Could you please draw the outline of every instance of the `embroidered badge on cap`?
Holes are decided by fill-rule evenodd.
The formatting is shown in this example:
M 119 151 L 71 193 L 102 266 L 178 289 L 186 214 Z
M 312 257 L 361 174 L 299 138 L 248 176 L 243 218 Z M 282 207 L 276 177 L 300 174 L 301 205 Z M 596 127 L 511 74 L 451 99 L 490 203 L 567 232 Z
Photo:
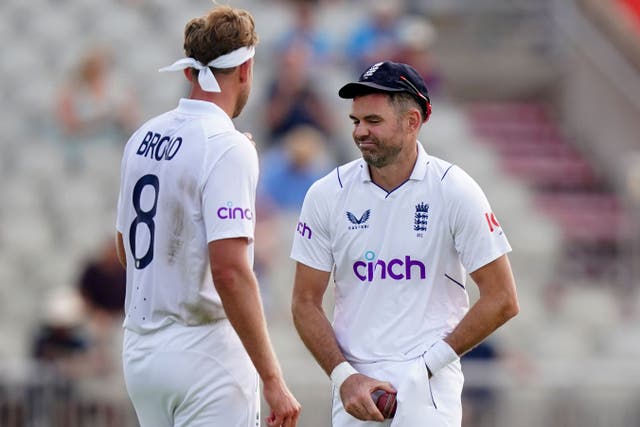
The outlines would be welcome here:
M 383 63 L 384 62 L 378 62 L 370 67 L 363 75 L 362 77 L 363 79 L 367 79 L 371 77 L 378 69 Z

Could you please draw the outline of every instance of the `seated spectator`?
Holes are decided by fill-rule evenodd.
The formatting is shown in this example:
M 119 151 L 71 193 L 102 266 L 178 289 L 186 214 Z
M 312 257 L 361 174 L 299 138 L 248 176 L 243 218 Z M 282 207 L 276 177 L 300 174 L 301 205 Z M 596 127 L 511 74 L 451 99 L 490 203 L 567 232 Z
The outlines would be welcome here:
M 66 135 L 90 138 L 105 132 L 116 130 L 129 134 L 135 126 L 138 116 L 137 108 L 130 92 L 117 81 L 112 74 L 110 55 L 106 49 L 98 47 L 90 50 L 81 59 L 69 80 L 62 88 L 59 97 L 57 108 L 57 116 L 63 131 Z
M 81 143 L 90 142 L 123 143 L 138 122 L 138 107 L 131 90 L 127 88 L 113 76 L 109 52 L 104 48 L 98 47 L 89 50 L 81 59 L 61 89 L 56 104 L 56 114 L 57 122 L 71 167 L 76 168 L 81 166 Z
M 118 260 L 115 245 L 111 239 L 107 239 L 100 251 L 97 257 L 89 260 L 83 268 L 78 285 L 78 289 L 87 305 L 90 312 L 104 313 L 105 315 L 120 318 L 124 312 L 124 304 L 126 288 L 126 272 L 122 267 Z
M 293 23 L 290 29 L 285 32 L 278 42 L 276 48 L 278 53 L 285 52 L 293 46 L 302 46 L 309 51 L 310 55 L 309 61 L 311 66 L 322 64 L 326 61 L 330 53 L 330 40 L 326 33 L 319 29 L 315 24 L 315 17 L 318 11 L 318 6 L 316 1 L 310 0 L 290 0 L 291 7 L 293 11 Z
M 329 164 L 326 139 L 319 131 L 309 126 L 298 126 L 286 133 L 281 147 L 275 147 L 263 156 L 262 178 L 259 187 L 259 197 L 263 204 L 268 204 L 280 211 L 297 211 L 301 206 L 307 190 L 313 182 L 328 172 Z
M 126 272 L 119 263 L 113 239 L 109 237 L 105 241 L 95 257 L 89 259 L 83 267 L 76 287 L 83 300 L 87 316 L 85 324 L 91 338 L 90 354 L 93 361 L 94 371 L 84 377 L 80 387 L 84 394 L 93 398 L 95 403 L 95 409 L 103 412 L 108 419 L 109 426 L 121 425 L 123 414 L 121 405 L 128 402 L 122 373 L 122 364 L 121 357 L 123 337 L 122 323 L 124 314 L 124 305 L 126 290 Z
M 257 212 L 254 269 L 259 280 L 263 302 L 267 317 L 282 316 L 282 312 L 277 309 L 279 296 L 274 288 L 280 280 L 278 276 L 282 271 L 282 262 L 286 261 L 287 257 L 283 242 L 283 233 L 289 235 L 295 222 L 307 190 L 315 180 L 326 174 L 332 165 L 331 157 L 327 147 L 327 141 L 323 134 L 313 127 L 302 125 L 291 129 L 277 145 L 270 149 L 261 156 L 261 178 L 259 182 L 256 206 Z
M 302 125 L 307 125 L 315 128 L 328 137 L 333 132 L 333 120 L 328 106 L 320 94 L 312 85 L 312 76 L 310 72 L 309 61 L 310 53 L 308 47 L 299 43 L 291 45 L 282 53 L 282 57 L 277 61 L 278 67 L 275 72 L 273 81 L 269 85 L 265 107 L 267 136 L 266 148 L 272 146 L 284 135 L 297 126 Z
M 70 425 L 77 411 L 73 396 L 77 389 L 78 382 L 94 368 L 90 354 L 91 338 L 84 324 L 85 314 L 80 296 L 71 288 L 58 288 L 44 296 L 43 313 L 31 342 L 31 356 L 38 364 L 36 371 L 37 378 L 41 379 L 28 386 L 26 399 L 33 405 L 37 402 L 41 404 L 43 395 L 51 396 L 48 404 L 40 406 L 40 414 L 29 411 L 25 413 L 25 425 L 39 425 L 38 417 L 46 418 L 54 415 L 61 425 Z
M 361 23 L 357 24 L 355 29 L 350 36 L 346 48 L 346 56 L 354 68 L 354 72 L 359 74 L 370 65 L 391 58 L 397 53 L 400 41 L 399 37 L 401 8 L 398 0 L 374 0 L 370 12 Z
M 69 379 L 79 376 L 76 370 L 78 366 L 74 363 L 78 358 L 87 353 L 90 343 L 86 332 L 83 327 L 84 313 L 81 297 L 72 290 L 66 289 L 57 289 L 47 296 L 44 306 L 43 315 L 32 342 L 32 355 L 34 359 L 53 368 L 64 377 Z
M 394 61 L 411 64 L 422 76 L 428 88 L 432 100 L 441 94 L 441 78 L 435 56 L 432 48 L 436 38 L 436 31 L 432 24 L 424 17 L 405 17 L 399 32 L 399 47 L 396 54 L 392 57 Z
M 114 377 L 120 377 L 120 353 L 117 348 L 122 346 L 121 338 L 126 279 L 126 273 L 116 258 L 115 245 L 112 239 L 107 239 L 98 257 L 89 261 L 83 269 L 77 287 L 54 292 L 45 302 L 45 317 L 35 337 L 33 345 L 33 355 L 36 359 L 47 363 L 54 367 L 64 376 L 83 386 L 93 381 L 99 384 L 99 388 L 106 389 L 108 381 L 118 382 Z

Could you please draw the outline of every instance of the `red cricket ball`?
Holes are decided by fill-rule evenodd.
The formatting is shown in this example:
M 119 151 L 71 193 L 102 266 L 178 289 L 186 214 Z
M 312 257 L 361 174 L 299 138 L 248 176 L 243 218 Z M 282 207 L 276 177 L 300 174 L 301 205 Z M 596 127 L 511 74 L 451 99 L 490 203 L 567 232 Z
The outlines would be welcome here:
M 393 418 L 396 412 L 397 404 L 396 397 L 396 393 L 391 393 L 385 392 L 380 395 L 376 401 L 376 405 L 386 420 L 387 419 Z

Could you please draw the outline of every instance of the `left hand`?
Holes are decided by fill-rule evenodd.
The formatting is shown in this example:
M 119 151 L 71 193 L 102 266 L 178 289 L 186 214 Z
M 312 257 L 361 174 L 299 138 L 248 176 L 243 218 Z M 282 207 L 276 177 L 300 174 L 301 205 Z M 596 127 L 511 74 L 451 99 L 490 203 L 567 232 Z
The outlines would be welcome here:
M 339 390 L 342 402 L 346 412 L 358 419 L 364 421 L 376 421 L 380 422 L 384 421 L 384 417 L 377 407 L 372 397 L 372 393 L 378 390 L 383 390 L 390 393 L 396 393 L 396 391 L 390 383 L 382 381 L 360 374 L 355 374 L 346 379 Z
M 265 399 L 271 410 L 270 414 L 266 419 L 267 427 L 296 427 L 301 408 L 299 403 L 289 390 L 281 377 L 271 381 L 265 381 L 263 392 Z

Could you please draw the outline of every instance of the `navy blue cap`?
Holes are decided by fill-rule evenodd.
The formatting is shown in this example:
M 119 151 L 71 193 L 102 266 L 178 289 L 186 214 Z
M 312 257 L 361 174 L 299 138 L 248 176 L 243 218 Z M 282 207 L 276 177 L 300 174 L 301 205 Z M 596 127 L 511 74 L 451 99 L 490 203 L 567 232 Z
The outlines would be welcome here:
M 427 118 L 430 112 L 430 100 L 427 88 L 424 81 L 418 72 L 414 68 L 407 64 L 389 61 L 384 61 L 370 66 L 359 78 L 357 82 L 352 82 L 345 85 L 340 89 L 338 93 L 341 98 L 352 99 L 358 96 L 378 92 L 406 92 L 413 96 L 422 108 Z

